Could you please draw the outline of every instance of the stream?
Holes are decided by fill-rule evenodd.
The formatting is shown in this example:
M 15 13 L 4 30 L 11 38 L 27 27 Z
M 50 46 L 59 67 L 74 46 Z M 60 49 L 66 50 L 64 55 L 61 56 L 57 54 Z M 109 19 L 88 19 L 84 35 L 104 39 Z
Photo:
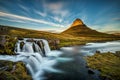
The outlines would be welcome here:
M 22 61 L 26 66 L 26 67 L 31 75 L 33 79 L 34 80 L 100 80 L 99 76 L 100 72 L 96 70 L 93 70 L 91 69 L 94 74 L 90 74 L 89 72 L 89 68 L 87 68 L 87 64 L 84 58 L 86 56 L 93 56 L 96 51 L 105 52 L 111 52 L 120 51 L 120 41 L 114 41 L 99 43 L 87 43 L 86 45 L 70 47 L 63 47 L 59 50 L 51 50 L 47 41 L 48 40 L 40 39 L 33 39 L 32 42 L 30 38 L 24 38 L 24 40 L 18 40 L 17 44 L 16 42 L 15 53 L 18 54 L 14 56 L 4 55 L 0 55 L 0 60 L 7 60 L 15 62 Z M 21 47 L 21 43 L 23 43 L 22 45 Z

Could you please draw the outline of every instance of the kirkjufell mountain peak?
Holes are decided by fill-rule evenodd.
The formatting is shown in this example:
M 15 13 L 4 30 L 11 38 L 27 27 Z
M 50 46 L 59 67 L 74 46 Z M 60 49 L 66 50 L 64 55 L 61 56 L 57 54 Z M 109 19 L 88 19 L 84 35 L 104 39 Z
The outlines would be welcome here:
M 85 24 L 84 23 L 81 19 L 77 18 L 78 19 L 75 19 L 70 27 L 66 30 L 61 33 L 62 34 L 69 34 L 70 35 L 79 37 L 80 36 L 90 36 L 88 37 L 93 36 L 98 36 L 105 35 L 107 34 L 103 33 L 97 31 L 90 28 Z
M 79 25 L 84 25 L 83 21 L 80 19 L 79 18 L 75 19 L 75 20 L 71 26 L 71 27 Z

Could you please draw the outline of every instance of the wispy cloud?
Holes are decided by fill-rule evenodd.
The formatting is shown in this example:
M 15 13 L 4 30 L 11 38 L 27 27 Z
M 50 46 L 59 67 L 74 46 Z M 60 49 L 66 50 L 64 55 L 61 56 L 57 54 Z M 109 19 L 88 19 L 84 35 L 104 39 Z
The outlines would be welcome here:
M 23 5 L 19 4 L 19 7 L 25 11 L 29 12 L 29 8 Z
M 106 23 L 108 24 L 98 25 L 94 25 L 90 28 L 97 30 L 101 32 L 114 31 L 120 31 L 120 27 L 119 29 L 120 25 L 119 27 L 120 24 L 119 23 L 115 24 L 117 23 Z
M 46 12 L 48 12 L 54 15 L 54 16 L 57 16 L 63 18 L 69 14 L 69 10 L 65 8 L 65 6 L 66 4 L 62 2 L 52 2 L 50 3 L 44 2 L 44 6 L 45 4 L 44 9 L 45 7 Z M 55 17 L 55 18 L 56 18 L 57 17 Z
M 120 21 L 120 18 L 114 18 L 111 20 L 116 21 Z
M 35 10 L 34 9 L 35 13 L 36 13 L 41 16 L 44 17 L 46 17 L 48 15 L 44 12 L 42 12 Z
M 55 16 L 50 18 L 55 19 L 53 20 L 58 21 L 60 24 L 63 20 L 63 19 L 59 17 Z
M 59 27 L 65 27 L 62 25 L 51 22 L 45 21 L 43 20 L 30 18 L 26 17 L 13 14 L 8 13 L 0 12 L 0 16 L 5 17 L 15 18 L 23 20 L 35 22 L 49 25 Z
M 0 18 L 0 20 L 3 20 L 13 22 L 23 23 L 27 23 L 25 21 L 19 20 L 12 20 L 10 19 Z

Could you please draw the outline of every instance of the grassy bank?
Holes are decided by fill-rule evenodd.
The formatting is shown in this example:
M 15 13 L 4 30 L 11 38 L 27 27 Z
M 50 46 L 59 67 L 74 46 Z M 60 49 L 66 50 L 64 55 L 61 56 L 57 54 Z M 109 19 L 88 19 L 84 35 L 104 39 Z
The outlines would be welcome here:
M 99 70 L 101 72 L 101 76 L 103 80 L 107 80 L 105 79 L 112 80 L 120 80 L 120 52 L 115 53 L 111 53 L 107 52 L 109 53 L 102 53 L 104 54 L 97 53 L 93 56 L 91 56 L 87 57 L 87 65 L 91 68 Z
M 26 69 L 24 64 L 22 62 L 18 62 L 14 63 L 16 62 L 6 61 L 0 60 L 0 80 L 32 80 L 32 79 L 30 75 L 28 75 L 27 69 Z

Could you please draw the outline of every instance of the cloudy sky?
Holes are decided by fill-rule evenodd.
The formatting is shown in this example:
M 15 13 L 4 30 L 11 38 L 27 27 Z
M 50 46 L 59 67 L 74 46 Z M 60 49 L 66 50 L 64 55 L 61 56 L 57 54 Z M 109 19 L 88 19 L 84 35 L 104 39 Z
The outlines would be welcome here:
M 0 24 L 3 25 L 7 25 L 17 27 L 32 29 L 38 30 L 42 30 L 56 32 L 60 32 L 68 28 L 75 19 L 78 18 L 82 19 L 86 25 L 93 29 L 104 32 L 107 31 L 120 31 L 120 0 L 0 0 Z

